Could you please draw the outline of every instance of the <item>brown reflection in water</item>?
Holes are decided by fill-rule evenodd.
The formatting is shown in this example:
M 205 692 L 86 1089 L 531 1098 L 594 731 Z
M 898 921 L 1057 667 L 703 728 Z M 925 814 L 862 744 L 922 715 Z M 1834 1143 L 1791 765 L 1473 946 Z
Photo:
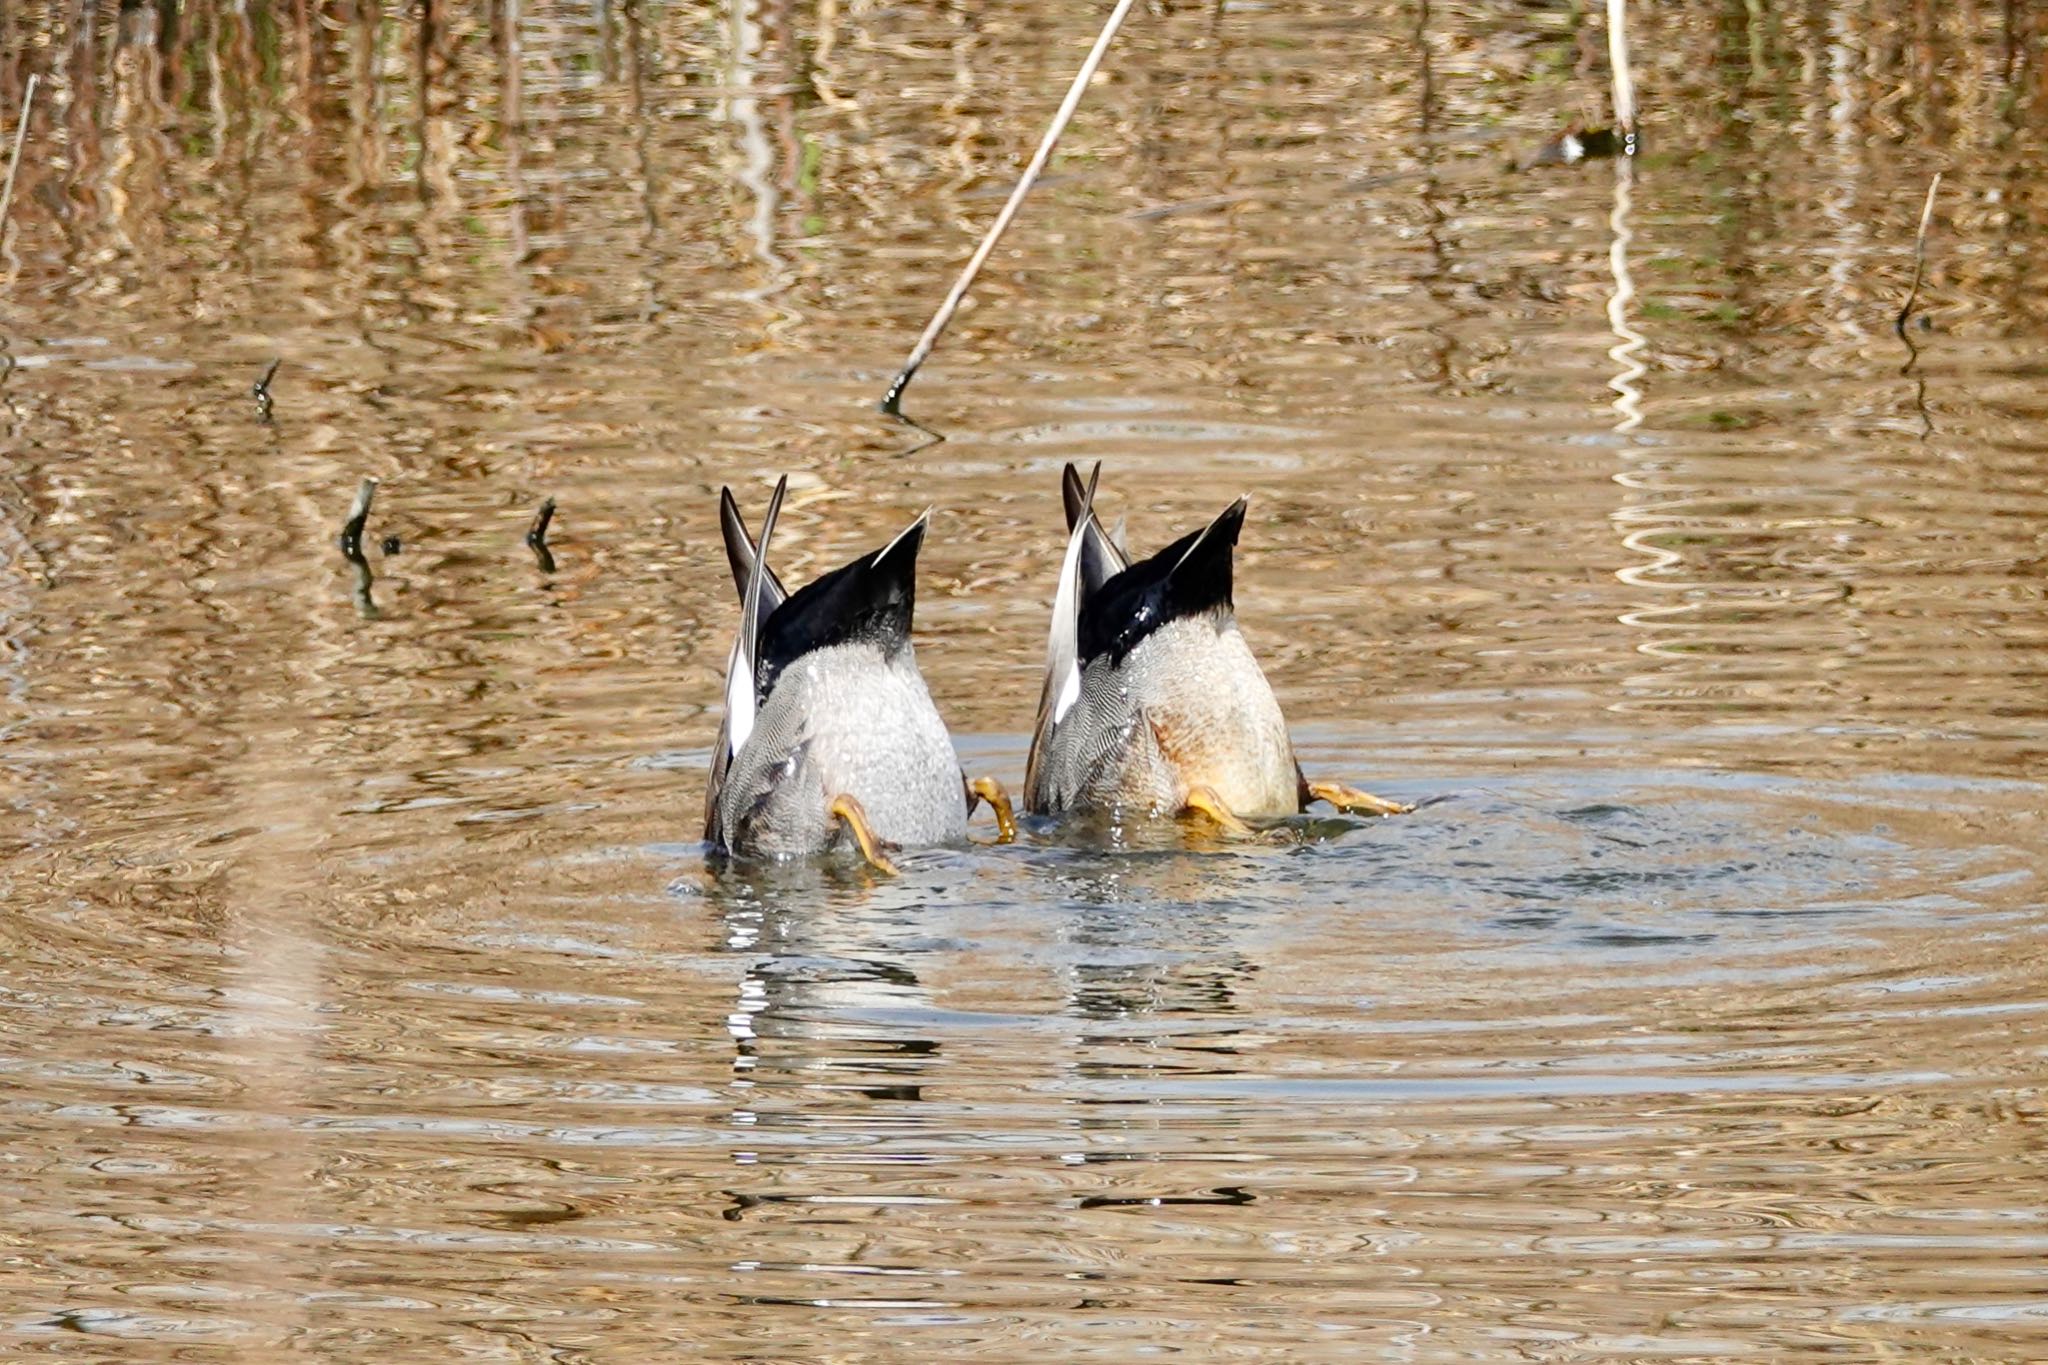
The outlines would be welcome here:
M 1646 150 L 1633 165 L 1501 169 L 1607 99 L 1595 21 L 1521 6 L 1163 4 L 1139 15 L 919 391 L 945 442 L 917 456 L 871 411 L 882 383 L 1026 157 L 1095 23 L 1080 11 L 828 4 L 55 3 L 0 4 L 0 128 L 44 75 L 9 225 L 0 329 L 19 364 L 0 389 L 0 1055 L 7 1123 L 0 1355 L 318 1354 L 328 1359 L 810 1357 L 860 1341 L 945 1360 L 1181 1345 L 1196 1354 L 2017 1356 L 2039 1336 L 2042 671 L 2043 28 L 2040 6 L 1632 6 Z M 1314 769 L 1441 800 L 1410 823 L 1321 823 L 1300 847 L 970 848 L 917 855 L 902 882 L 712 880 L 691 842 L 734 607 L 712 512 L 717 485 L 793 473 L 788 567 L 815 574 L 937 504 L 919 587 L 919 659 L 963 747 L 1015 779 L 1042 657 L 1062 460 L 1096 460 L 1134 545 L 1155 546 L 1250 491 L 1237 602 Z M 1910 278 L 1913 213 L 1942 170 L 1917 344 L 1929 435 L 1889 324 Z M 359 616 L 333 535 L 361 477 L 383 481 L 368 547 L 379 614 Z M 521 538 L 543 497 L 559 502 L 551 576 Z M 278 356 L 273 422 L 256 420 L 247 386 Z

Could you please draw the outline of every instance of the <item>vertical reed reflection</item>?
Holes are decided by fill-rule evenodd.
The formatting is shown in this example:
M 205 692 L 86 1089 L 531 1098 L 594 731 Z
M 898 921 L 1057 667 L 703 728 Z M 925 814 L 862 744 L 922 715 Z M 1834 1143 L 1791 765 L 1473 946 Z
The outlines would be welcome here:
M 1453 386 L 1458 336 L 1448 318 L 1456 318 L 1455 295 L 1445 237 L 1448 213 L 1440 198 L 1437 95 L 1430 30 L 1431 0 L 1417 0 L 1412 37 L 1417 67 L 1417 152 L 1423 165 L 1419 197 L 1424 217 L 1424 234 L 1431 260 L 1423 276 L 1424 284 L 1438 311 L 1438 321 L 1429 329 L 1433 344 L 1434 371 L 1431 382 L 1443 390 Z
M 1605 307 L 1610 327 L 1618 342 L 1606 352 L 1619 368 L 1607 385 L 1616 395 L 1612 405 L 1618 418 L 1613 429 L 1618 433 L 1630 433 L 1642 424 L 1641 391 L 1636 384 L 1648 371 L 1640 356 L 1648 342 L 1629 322 L 1629 306 L 1636 294 L 1629 266 L 1629 249 L 1634 237 L 1632 228 L 1634 157 L 1624 156 L 1615 158 L 1614 199 L 1609 218 L 1610 232 L 1609 262 L 1613 285 Z
M 638 283 L 642 296 L 639 312 L 642 321 L 652 321 L 669 311 L 664 282 L 670 262 L 657 184 L 663 173 L 656 163 L 652 147 L 655 112 L 648 99 L 650 54 L 649 38 L 643 18 L 641 0 L 625 0 L 623 8 L 625 55 L 624 65 L 635 200 L 641 228 L 637 242 Z
M 460 96 L 455 86 L 456 22 L 446 10 L 446 0 L 420 0 L 414 70 L 417 93 L 415 132 L 417 147 L 415 185 L 423 209 L 417 231 L 420 279 L 426 289 L 445 298 L 456 277 L 450 256 L 457 243 L 457 225 L 464 209 L 456 176 L 456 114 L 460 108 Z
M 1832 240 L 1822 251 L 1827 260 L 1825 325 L 1853 345 L 1865 339 L 1863 271 L 1868 255 L 1868 226 L 1863 208 L 1863 181 L 1870 140 L 1869 111 L 1863 97 L 1868 57 L 1858 15 L 1848 7 L 1830 9 L 1827 25 L 1828 146 L 1826 159 L 1829 175 L 1818 195 L 1821 212 L 1833 228 Z
M 770 124 L 771 106 L 777 120 L 776 134 L 792 154 L 796 152 L 789 130 L 792 88 L 785 69 L 791 37 L 788 12 L 774 0 L 727 0 L 730 59 L 726 77 L 728 92 L 721 105 L 723 118 L 735 127 L 740 160 L 732 176 L 752 202 L 744 228 L 751 256 L 762 266 L 760 283 L 737 292 L 737 297 L 757 306 L 765 316 L 764 336 L 770 343 L 782 339 L 800 320 L 800 314 L 775 300 L 792 286 L 795 273 L 777 245 L 781 203 Z
M 506 280 L 510 291 L 502 316 L 515 327 L 530 327 L 537 309 L 529 282 L 531 251 L 528 230 L 528 193 L 523 171 L 527 129 L 524 102 L 523 77 L 524 54 L 521 0 L 493 0 L 492 36 L 499 77 L 497 130 L 500 142 L 500 165 L 505 187 L 505 210 L 507 217 L 507 261 Z
M 1636 297 L 1627 254 L 1633 238 L 1631 219 L 1636 146 L 1639 136 L 1629 37 L 1626 26 L 1626 0 L 1609 0 L 1607 32 L 1613 94 L 1615 133 L 1621 144 L 1615 162 L 1614 202 L 1609 218 L 1611 236 L 1609 258 L 1613 287 L 1607 302 L 1607 320 L 1618 342 L 1607 354 L 1621 368 L 1607 386 L 1617 394 L 1613 404 L 1618 418 L 1614 431 L 1624 434 L 1642 425 L 1641 394 L 1635 383 L 1648 372 L 1639 357 L 1647 342 L 1628 324 L 1628 304 Z

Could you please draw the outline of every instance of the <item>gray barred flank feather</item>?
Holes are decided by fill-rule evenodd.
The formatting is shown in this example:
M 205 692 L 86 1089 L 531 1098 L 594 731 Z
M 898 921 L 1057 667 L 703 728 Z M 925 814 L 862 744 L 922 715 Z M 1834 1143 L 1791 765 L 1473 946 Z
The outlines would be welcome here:
M 853 794 L 865 807 L 877 837 L 905 848 L 964 838 L 968 813 L 962 773 L 950 739 L 907 646 L 888 655 L 870 643 L 851 643 L 812 652 L 788 667 L 760 709 L 754 733 L 732 760 L 712 814 L 712 841 L 737 853 L 781 857 L 815 853 L 836 845 L 841 832 L 827 809 L 835 794 Z
M 1149 635 L 1119 665 L 1102 655 L 1083 668 L 1080 697 L 1062 721 L 1050 727 L 1033 757 L 1025 795 L 1026 809 L 1038 814 L 1114 807 L 1169 815 L 1181 809 L 1194 786 L 1210 786 L 1234 812 L 1247 816 L 1284 816 L 1301 810 L 1299 773 L 1279 704 L 1227 608 L 1173 622 Z

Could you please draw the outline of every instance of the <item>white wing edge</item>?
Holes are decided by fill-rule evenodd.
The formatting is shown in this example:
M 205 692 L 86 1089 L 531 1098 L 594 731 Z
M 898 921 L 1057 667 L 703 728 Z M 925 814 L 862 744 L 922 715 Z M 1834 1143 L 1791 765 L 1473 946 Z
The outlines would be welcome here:
M 1079 564 L 1084 540 L 1093 521 L 1092 507 L 1085 507 L 1070 535 L 1061 570 L 1053 608 L 1048 647 L 1048 678 L 1059 687 L 1052 713 L 1053 724 L 1059 723 L 1080 697 L 1081 683 L 1078 650 Z
M 755 551 L 742 604 L 741 628 L 729 657 L 725 689 L 728 753 L 737 754 L 751 735 L 756 719 L 755 695 L 758 671 L 758 640 L 756 636 L 756 616 L 765 578 L 769 544 L 787 488 L 787 476 L 779 480 L 769 503 Z

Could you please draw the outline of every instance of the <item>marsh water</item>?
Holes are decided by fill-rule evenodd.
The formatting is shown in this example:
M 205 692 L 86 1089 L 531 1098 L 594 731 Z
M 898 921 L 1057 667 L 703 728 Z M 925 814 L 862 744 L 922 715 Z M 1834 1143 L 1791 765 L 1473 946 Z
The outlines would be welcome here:
M 0 105 L 10 137 L 30 73 L 41 76 L 0 263 L 0 984 L 0 1356 L 89 1360 L 1194 1359 L 2036 1359 L 2048 1353 L 2047 789 L 2048 343 L 2048 24 L 2037 6 L 1655 4 L 1632 12 L 1643 155 L 1517 171 L 1548 138 L 1611 120 L 1600 19 L 1525 5 L 1140 5 L 1051 168 L 905 405 L 932 438 L 873 411 L 883 387 L 1022 165 L 1101 18 L 1095 6 L 506 4 L 8 4 L 0 8 Z M 892 880 L 846 865 L 714 872 L 695 839 L 735 605 L 716 536 L 720 484 L 757 508 L 776 472 L 793 477 L 777 559 L 798 580 L 873 546 L 928 504 L 918 655 L 968 767 L 1020 784 L 1060 543 L 1058 469 L 1101 459 L 1107 511 L 1149 550 L 1250 492 L 1236 600 L 1311 770 L 1418 804 L 1404 819 L 1306 818 L 1255 842 L 1168 826 L 909 853 Z M 379 479 L 360 578 L 335 539 L 362 478 Z M 1922 286 L 1901 336 L 1923 196 L 1939 170 Z M 552 572 L 521 540 L 550 496 Z

